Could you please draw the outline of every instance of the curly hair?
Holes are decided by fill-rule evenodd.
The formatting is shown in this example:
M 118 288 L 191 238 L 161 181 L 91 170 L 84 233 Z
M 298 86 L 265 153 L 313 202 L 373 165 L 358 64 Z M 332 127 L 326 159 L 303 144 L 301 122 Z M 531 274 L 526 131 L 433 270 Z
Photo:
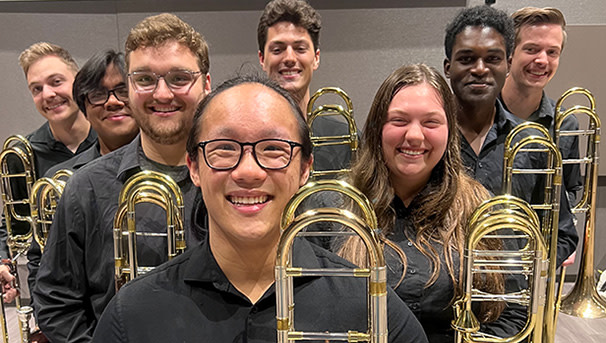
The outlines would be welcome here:
M 167 13 L 147 17 L 137 24 L 130 32 L 126 40 L 125 46 L 126 64 L 128 70 L 130 53 L 138 48 L 147 47 L 157 47 L 169 41 L 175 41 L 187 47 L 197 57 L 199 69 L 203 75 L 208 73 L 209 69 L 209 63 L 208 46 L 206 41 L 203 36 L 192 27 L 173 14 Z
M 267 39 L 267 32 L 270 27 L 279 22 L 289 22 L 306 29 L 310 36 L 314 47 L 314 51 L 319 50 L 319 35 L 321 28 L 321 18 L 317 11 L 305 1 L 299 0 L 273 0 L 267 4 L 260 18 L 257 31 L 259 51 L 263 54 Z
M 505 12 L 486 5 L 472 7 L 463 9 L 457 15 L 447 26 L 444 44 L 446 56 L 450 60 L 452 56 L 452 51 L 457 35 L 467 27 L 472 26 L 488 27 L 492 28 L 502 35 L 505 43 L 507 57 L 510 57 L 514 47 L 514 29 L 512 20 Z

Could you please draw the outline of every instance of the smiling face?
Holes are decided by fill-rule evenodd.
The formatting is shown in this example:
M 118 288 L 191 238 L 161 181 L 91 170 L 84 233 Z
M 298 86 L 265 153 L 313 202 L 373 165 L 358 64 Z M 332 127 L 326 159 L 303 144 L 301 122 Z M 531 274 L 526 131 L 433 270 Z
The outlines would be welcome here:
M 442 158 L 446 150 L 448 138 L 448 124 L 446 115 L 440 95 L 434 88 L 426 83 L 422 83 L 417 85 L 405 86 L 396 93 L 389 106 L 385 122 L 382 129 L 382 148 L 383 158 L 390 172 L 390 179 L 394 187 L 395 193 L 405 202 L 419 191 L 427 184 L 433 169 Z
M 50 123 L 59 123 L 66 120 L 73 120 L 78 115 L 79 111 L 76 103 L 72 97 L 72 87 L 76 71 L 73 70 L 57 56 L 49 55 L 39 59 L 30 66 L 26 75 L 28 86 L 33 98 L 36 108 Z
M 263 53 L 259 52 L 259 59 L 263 69 L 271 79 L 277 82 L 284 88 L 301 99 L 309 92 L 309 87 L 313 72 L 318 68 L 319 64 L 320 50 L 314 51 L 314 46 L 307 30 L 290 22 L 279 22 L 269 27 L 267 34 L 267 41 Z
M 87 99 L 85 103 L 87 118 L 98 135 L 102 154 L 112 151 L 131 141 L 139 131 L 138 127 L 134 119 L 131 115 L 131 111 L 127 102 L 123 102 L 117 99 L 112 92 L 104 105 L 92 105 Z M 106 91 L 121 87 L 127 87 L 126 83 L 121 74 L 114 65 L 109 65 L 106 70 L 105 75 L 99 85 L 99 89 Z
M 198 103 L 210 90 L 210 75 L 202 75 L 195 80 L 191 88 L 185 93 L 175 93 L 167 85 L 163 78 L 159 79 L 157 86 L 154 91 L 146 93 L 138 93 L 133 87 L 132 82 L 129 82 L 129 101 L 133 115 L 141 129 L 143 135 L 158 144 L 174 144 L 185 141 L 191 127 L 194 113 Z M 128 74 L 137 71 L 148 71 L 163 75 L 170 71 L 186 70 L 195 72 L 199 71 L 196 57 L 186 46 L 174 41 L 168 41 L 157 47 L 142 47 L 130 52 Z
M 451 59 L 444 62 L 444 73 L 450 79 L 451 87 L 459 102 L 465 105 L 493 105 L 504 84 L 509 68 L 509 64 L 506 53 L 506 46 L 503 36 L 497 31 L 491 27 L 468 26 L 457 35 L 453 46 Z
M 311 161 L 301 162 L 301 147 L 294 148 L 291 162 L 286 168 L 278 170 L 267 170 L 260 167 L 254 159 L 250 146 L 246 146 L 239 164 L 234 169 L 222 171 L 212 170 L 205 162 L 200 148 L 198 160 L 193 162 L 188 159 L 190 174 L 195 185 L 201 188 L 209 216 L 209 230 L 211 243 L 219 241 L 237 245 L 275 246 L 278 238 L 281 213 L 291 196 L 306 182 Z M 207 106 L 201 118 L 201 127 L 198 142 L 216 139 L 232 139 L 241 142 L 255 142 L 262 139 L 278 138 L 301 143 L 296 116 L 289 104 L 283 97 L 263 85 L 251 83 L 244 83 L 226 90 L 216 96 Z
M 521 27 L 516 47 L 513 54 L 511 68 L 511 76 L 517 85 L 527 88 L 536 88 L 542 90 L 553 77 L 557 70 L 563 42 L 563 34 L 562 27 L 557 24 L 539 24 L 537 25 L 528 25 Z

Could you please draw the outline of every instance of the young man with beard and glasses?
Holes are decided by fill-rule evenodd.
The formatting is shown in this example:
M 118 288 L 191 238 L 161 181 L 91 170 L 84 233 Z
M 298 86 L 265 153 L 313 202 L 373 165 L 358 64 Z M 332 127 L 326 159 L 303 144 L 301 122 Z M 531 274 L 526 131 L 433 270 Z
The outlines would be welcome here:
M 457 99 L 459 107 L 457 118 L 461 134 L 461 153 L 463 161 L 471 175 L 494 194 L 502 194 L 504 141 L 509 132 L 523 121 L 504 109 L 498 97 L 509 71 L 514 42 L 514 34 L 513 21 L 503 12 L 488 6 L 478 6 L 463 9 L 447 27 L 445 41 L 446 58 L 444 62 L 444 74 L 450 79 L 451 87 Z M 566 194 L 562 192 L 560 208 L 559 223 L 557 264 L 559 265 L 575 250 L 578 238 Z M 534 175 L 521 175 L 514 179 L 513 194 L 531 202 L 537 202 L 537 194 L 543 194 L 543 183 L 538 181 Z M 528 168 L 543 168 L 547 165 L 540 157 L 521 154 L 516 160 L 516 166 Z
M 525 7 L 512 14 L 515 30 L 515 47 L 513 51 L 510 73 L 506 79 L 500 97 L 504 107 L 519 118 L 539 123 L 545 126 L 554 135 L 555 101 L 546 95 L 544 89 L 556 73 L 566 38 L 564 15 L 558 9 L 550 8 Z M 571 204 L 576 203 L 576 195 L 582 188 L 579 164 L 563 165 L 563 185 Z M 579 157 L 578 136 L 560 138 L 560 147 L 563 159 L 575 159 Z M 575 116 L 568 116 L 561 126 L 564 131 L 577 130 L 579 125 Z
M 207 201 L 209 240 L 121 288 L 105 310 L 95 333 L 93 342 L 276 342 L 276 298 L 274 282 L 274 267 L 280 234 L 281 213 L 291 197 L 307 180 L 312 160 L 309 133 L 296 102 L 278 84 L 256 77 L 243 76 L 225 82 L 203 100 L 196 115 L 187 148 L 190 175 Z M 311 276 L 294 280 L 295 324 L 298 330 L 319 332 L 330 331 L 345 332 L 349 330 L 367 331 L 366 281 L 362 279 Z M 420 325 L 408 308 L 388 288 L 389 342 L 427 342 L 426 337 Z M 347 268 L 353 266 L 344 260 L 300 238 L 294 244 L 293 265 L 309 268 Z
M 47 121 L 38 129 L 26 136 L 33 149 L 36 178 L 42 177 L 48 169 L 57 164 L 65 161 L 86 150 L 95 144 L 97 135 L 76 104 L 72 97 L 72 86 L 75 76 L 78 71 L 78 66 L 68 51 L 59 46 L 45 42 L 40 42 L 32 45 L 22 52 L 19 57 L 19 63 L 24 72 L 29 90 L 32 96 L 36 108 Z M 6 242 L 7 233 L 4 214 L 0 228 L 0 258 L 4 259 L 10 257 Z M 15 181 L 12 185 L 13 197 L 18 199 L 27 197 L 27 187 L 24 182 Z M 29 224 L 22 221 L 12 221 L 13 232 L 24 232 L 29 230 Z M 23 171 L 22 163 L 16 159 L 9 157 L 8 162 L 10 172 Z M 29 206 L 15 205 L 16 211 L 24 215 L 29 215 Z M 4 270 L 5 266 L 0 266 Z
M 95 160 L 78 170 L 69 180 L 56 213 L 37 277 L 34 296 L 39 326 L 52 342 L 85 342 L 91 340 L 94 329 L 103 310 L 114 294 L 113 221 L 118 205 L 118 196 L 125 181 L 140 170 L 154 170 L 171 176 L 179 185 L 185 201 L 184 227 L 191 228 L 192 218 L 197 215 L 192 209 L 203 209 L 199 190 L 192 184 L 186 164 L 185 146 L 197 104 L 210 90 L 208 48 L 204 38 L 189 25 L 172 14 L 162 14 L 146 18 L 134 27 L 127 38 L 125 47 L 128 76 L 129 102 L 132 114 L 140 128 L 140 135 L 127 145 Z M 139 237 L 137 246 L 140 265 L 156 265 L 166 261 L 166 239 L 153 237 Z M 136 219 L 141 228 L 154 233 L 166 232 L 164 212 L 149 204 L 143 204 L 137 208 Z M 192 229 L 184 232 L 188 247 L 194 247 L 204 239 L 205 231 Z
M 310 85 L 314 71 L 319 67 L 320 60 L 319 37 L 321 26 L 320 14 L 304 0 L 272 0 L 266 6 L 258 23 L 258 53 L 260 64 L 268 76 L 289 92 L 298 103 L 305 118 L 310 95 Z M 314 148 L 314 170 L 318 171 L 327 170 L 336 170 L 349 167 L 351 155 L 350 147 L 341 145 Z M 314 136 L 333 136 L 346 135 L 350 132 L 346 123 L 332 117 L 320 117 L 313 123 Z
M 124 55 L 111 49 L 97 53 L 88 60 L 76 75 L 73 84 L 73 96 L 80 110 L 85 116 L 98 136 L 98 142 L 88 149 L 68 160 L 52 167 L 47 171 L 45 176 L 52 177 L 57 171 L 65 169 L 74 171 L 95 159 L 117 149 L 133 140 L 139 131 L 128 104 L 128 92 L 126 76 Z M 33 289 L 40 261 L 41 252 L 37 241 L 33 239 L 28 255 L 28 281 L 29 289 Z

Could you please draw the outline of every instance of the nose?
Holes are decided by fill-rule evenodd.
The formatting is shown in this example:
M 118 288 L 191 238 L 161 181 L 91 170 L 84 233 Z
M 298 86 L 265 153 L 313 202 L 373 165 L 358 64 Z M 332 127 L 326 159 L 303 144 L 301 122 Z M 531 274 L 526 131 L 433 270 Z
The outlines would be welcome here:
M 43 98 L 51 98 L 55 96 L 56 96 L 56 92 L 54 91 L 53 87 L 47 85 L 43 85 L 43 87 L 42 94 Z
M 246 147 L 242 152 L 241 160 L 238 165 L 232 170 L 231 175 L 235 182 L 244 187 L 256 187 L 263 183 L 267 175 L 266 170 L 260 167 L 256 161 L 251 147 Z
M 107 110 L 113 110 L 120 109 L 124 107 L 125 103 L 119 99 L 116 95 L 114 91 L 111 91 L 107 100 L 105 104 L 104 105 Z
M 472 69 L 471 72 L 475 75 L 483 75 L 487 73 L 488 71 L 488 69 L 485 62 L 482 58 L 478 58 L 474 64 Z
M 158 81 L 156 88 L 153 92 L 153 98 L 158 101 L 164 103 L 171 101 L 174 97 L 174 94 L 164 79 L 165 78 L 159 78 Z
M 538 53 L 534 61 L 537 64 L 542 65 L 547 64 L 548 60 L 547 59 L 547 52 L 544 50 L 542 50 L 542 51 Z
M 294 49 L 290 46 L 289 46 L 285 49 L 285 53 L 283 62 L 288 65 L 294 65 L 296 62 L 296 55 Z
M 420 145 L 420 143 L 424 140 L 424 136 L 422 127 L 420 123 L 415 122 L 408 124 L 408 128 L 405 135 L 405 139 L 409 145 Z

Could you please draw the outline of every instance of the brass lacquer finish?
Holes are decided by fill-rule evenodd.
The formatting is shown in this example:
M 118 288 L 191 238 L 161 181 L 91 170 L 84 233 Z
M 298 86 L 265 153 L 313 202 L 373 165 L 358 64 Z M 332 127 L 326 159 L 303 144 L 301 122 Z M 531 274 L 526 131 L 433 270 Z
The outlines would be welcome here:
M 577 87 L 569 90 L 563 94 L 556 104 L 555 127 L 555 140 L 557 145 L 562 136 L 587 136 L 587 148 L 585 156 L 575 160 L 564 160 L 565 164 L 581 163 L 585 165 L 584 189 L 580 201 L 573 207 L 573 213 L 585 213 L 585 227 L 583 239 L 583 248 L 578 276 L 572 291 L 562 299 L 560 310 L 564 313 L 583 318 L 606 318 L 606 302 L 598 293 L 596 288 L 594 259 L 595 251 L 596 208 L 597 204 L 596 200 L 599 162 L 599 149 L 601 121 L 595 110 L 595 99 L 589 90 Z M 573 131 L 561 131 L 561 125 L 569 115 L 585 115 L 588 119 L 588 129 Z M 562 104 L 567 97 L 578 93 L 588 98 L 590 106 L 575 106 L 565 111 L 562 110 Z
M 283 212 L 282 221 L 282 233 L 278 245 L 275 272 L 276 290 L 276 312 L 278 342 L 283 343 L 296 340 L 328 340 L 333 341 L 386 343 L 388 338 L 387 327 L 387 302 L 386 270 L 382 246 L 377 235 L 377 221 L 374 211 L 367 198 L 358 190 L 345 182 L 333 180 L 321 180 L 306 184 L 293 197 Z M 296 331 L 294 327 L 294 308 L 293 277 L 310 275 L 328 277 L 359 277 L 367 278 L 368 295 L 368 332 L 308 332 Z M 331 222 L 340 224 L 352 230 L 360 238 L 367 248 L 368 268 L 340 269 L 317 269 L 297 268 L 292 266 L 292 248 L 296 235 L 308 226 L 320 222 Z M 363 219 L 346 210 L 334 208 L 326 208 L 312 209 L 294 217 L 297 208 L 306 198 L 319 192 L 328 190 L 349 196 L 365 215 Z
M 27 252 L 31 244 L 32 230 L 32 219 L 30 211 L 26 206 L 28 205 L 32 187 L 36 177 L 35 173 L 34 156 L 33 150 L 28 140 L 19 135 L 14 135 L 7 138 L 3 145 L 3 149 L 0 154 L 1 178 L 1 188 L 7 234 L 7 245 L 9 249 L 10 257 L 8 263 L 15 276 L 14 287 L 19 292 L 20 286 L 17 264 L 18 257 Z M 19 319 L 20 338 L 22 342 L 29 342 L 30 338 L 29 320 L 34 312 L 30 306 L 22 306 L 20 296 L 18 292 L 15 302 Z M 2 339 L 4 343 L 8 343 L 8 333 L 3 299 L 0 295 L 0 326 L 2 330 Z M 24 182 L 27 191 L 23 198 L 16 198 L 13 188 L 20 181 Z M 13 227 L 13 221 L 28 223 L 26 232 L 17 232 Z M 20 165 L 19 171 L 9 170 L 9 158 L 17 159 Z M 15 206 L 22 206 L 21 212 L 25 209 L 27 213 L 21 213 Z
M 137 236 L 157 236 L 166 237 L 168 244 L 167 256 L 169 260 L 181 253 L 185 250 L 185 242 L 182 218 L 184 214 L 183 200 L 180 189 L 174 180 L 168 176 L 154 171 L 145 170 L 134 175 L 127 180 L 121 191 L 119 198 L 119 206 L 114 221 L 114 248 L 116 289 L 137 276 L 148 271 L 154 267 L 138 267 L 136 246 Z M 145 202 L 151 203 L 163 209 L 166 213 L 166 233 L 137 232 L 135 214 L 135 205 Z
M 324 146 L 345 145 L 350 147 L 352 160 L 355 156 L 359 145 L 356 126 L 353 114 L 353 105 L 348 95 L 342 89 L 335 87 L 326 87 L 320 89 L 312 95 L 308 103 L 307 110 L 307 120 L 310 131 L 311 140 L 314 148 Z M 313 124 L 318 118 L 329 116 L 343 117 L 348 125 L 348 134 L 331 136 L 319 136 L 314 133 Z M 314 111 L 314 106 L 319 97 L 327 94 L 335 94 L 343 100 L 347 108 L 343 108 L 343 106 L 334 104 L 318 106 Z M 327 176 L 342 175 L 347 173 L 351 170 L 346 168 L 335 170 L 314 170 L 312 164 L 311 173 L 312 180 L 318 176 Z

